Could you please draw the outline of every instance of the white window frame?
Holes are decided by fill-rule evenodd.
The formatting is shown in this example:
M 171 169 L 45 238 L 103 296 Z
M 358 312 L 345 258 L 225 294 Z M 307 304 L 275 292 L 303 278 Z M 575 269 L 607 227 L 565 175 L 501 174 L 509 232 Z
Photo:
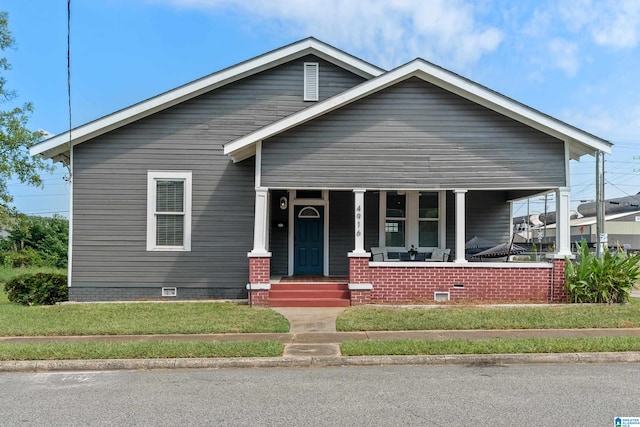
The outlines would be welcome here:
M 428 221 L 426 219 L 419 219 L 419 193 L 424 192 L 436 192 L 438 195 L 438 232 L 439 248 L 446 248 L 446 192 L 439 190 L 422 190 L 418 191 L 410 190 L 405 191 L 406 212 L 404 220 L 405 222 L 405 247 L 392 247 L 386 246 L 385 224 L 387 219 L 386 214 L 386 209 L 387 191 L 381 191 L 380 196 L 379 219 L 380 217 L 379 232 L 379 247 L 385 247 L 388 251 L 395 252 L 399 252 L 408 251 L 412 245 L 421 251 L 430 251 L 436 247 L 418 247 L 419 229 L 419 221 Z M 428 219 L 430 221 L 435 221 L 435 219 Z
M 304 90 L 303 101 L 319 101 L 319 63 L 315 62 L 314 63 L 308 62 L 304 62 Z
M 192 171 L 153 171 L 149 170 L 147 177 L 147 251 L 191 251 L 191 246 L 192 193 Z M 157 216 L 156 209 L 157 187 L 157 182 L 166 180 L 169 181 L 184 181 L 184 205 L 183 209 L 184 221 L 183 227 L 184 227 L 183 245 L 179 246 L 161 246 L 156 244 L 156 220 Z

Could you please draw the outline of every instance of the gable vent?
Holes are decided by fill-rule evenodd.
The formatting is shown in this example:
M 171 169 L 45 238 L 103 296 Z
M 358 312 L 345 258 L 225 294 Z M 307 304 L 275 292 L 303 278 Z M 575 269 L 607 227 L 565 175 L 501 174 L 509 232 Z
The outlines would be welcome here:
M 318 77 L 319 63 L 304 63 L 304 101 L 318 101 L 319 97 L 319 89 L 318 91 L 319 81 Z

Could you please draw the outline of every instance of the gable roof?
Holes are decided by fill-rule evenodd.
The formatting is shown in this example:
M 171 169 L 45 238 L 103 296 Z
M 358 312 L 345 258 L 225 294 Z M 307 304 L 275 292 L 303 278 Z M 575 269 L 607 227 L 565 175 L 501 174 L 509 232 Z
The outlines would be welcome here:
M 76 145 L 180 103 L 220 87 L 304 56 L 311 54 L 339 66 L 360 76 L 368 79 L 382 74 L 384 70 L 318 40 L 310 37 L 224 69 L 133 105 L 55 136 L 31 147 L 30 154 L 43 156 L 58 161 L 66 162 L 68 158 L 69 145 Z
M 266 139 L 342 107 L 412 77 L 416 77 L 520 122 L 563 141 L 568 142 L 570 157 L 575 160 L 586 154 L 593 154 L 598 150 L 610 154 L 612 143 L 538 111 L 501 94 L 454 73 L 421 59 L 416 59 L 406 64 L 305 109 L 255 131 L 225 145 L 224 152 L 235 162 L 241 161 L 255 154 L 255 146 L 256 142 Z

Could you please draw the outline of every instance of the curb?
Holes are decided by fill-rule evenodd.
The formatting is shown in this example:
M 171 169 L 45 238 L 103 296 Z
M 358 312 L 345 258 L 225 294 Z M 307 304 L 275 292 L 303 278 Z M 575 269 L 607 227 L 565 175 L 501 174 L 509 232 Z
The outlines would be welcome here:
M 640 363 L 640 352 L 605 352 L 601 353 L 560 353 L 556 354 L 540 353 L 523 354 L 461 355 L 380 356 L 301 357 L 280 358 L 215 358 L 143 359 L 75 360 L 17 361 L 0 361 L 0 372 L 35 372 L 80 371 L 133 370 L 169 369 L 216 369 L 239 368 L 292 368 L 368 366 L 415 365 L 500 365 L 558 363 Z

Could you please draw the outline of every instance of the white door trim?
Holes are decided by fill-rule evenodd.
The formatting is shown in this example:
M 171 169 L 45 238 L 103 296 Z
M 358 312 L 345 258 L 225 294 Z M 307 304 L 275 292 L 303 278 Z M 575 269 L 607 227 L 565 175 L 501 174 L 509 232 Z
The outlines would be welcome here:
M 288 223 L 291 225 L 288 229 L 288 276 L 294 276 L 294 254 L 295 210 L 295 206 L 323 206 L 324 215 L 323 228 L 323 275 L 328 277 L 329 273 L 329 190 L 322 190 L 322 199 L 296 199 L 296 190 L 289 190 L 288 199 L 289 197 L 289 216 Z

